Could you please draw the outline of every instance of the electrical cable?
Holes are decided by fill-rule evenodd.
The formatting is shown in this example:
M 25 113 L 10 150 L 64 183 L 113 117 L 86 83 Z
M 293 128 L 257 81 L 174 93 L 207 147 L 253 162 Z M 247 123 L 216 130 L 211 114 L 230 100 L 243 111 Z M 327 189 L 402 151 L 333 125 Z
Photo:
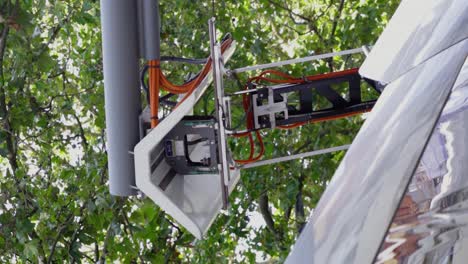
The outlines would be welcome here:
M 154 61 L 156 60 L 149 61 L 147 66 L 143 68 L 140 78 L 144 89 L 149 90 L 149 103 L 150 107 L 152 128 L 154 128 L 158 123 L 159 95 L 159 89 L 161 88 L 167 91 L 171 94 L 186 94 L 173 108 L 177 107 L 187 99 L 200 84 L 207 75 L 211 69 L 211 58 L 208 58 L 205 65 L 199 73 L 188 81 L 180 85 L 176 85 L 169 81 L 160 69 L 160 61 Z M 221 52 L 223 52 L 231 45 L 233 41 L 230 35 L 225 35 L 221 45 Z M 144 81 L 144 78 L 147 71 L 149 71 L 149 84 L 147 87 Z M 186 59 L 185 62 L 190 62 L 200 62 L 192 59 Z M 175 59 L 179 60 L 182 58 L 177 58 Z M 164 100 L 165 103 L 169 101 Z
M 150 111 L 151 125 L 151 129 L 157 126 L 159 122 L 159 116 L 158 118 L 159 110 L 159 103 L 160 81 L 160 60 L 151 60 L 147 63 L 149 63 L 149 80 L 150 102 Z
M 175 94 L 169 93 L 161 97 L 160 98 L 160 104 L 163 104 L 170 107 L 174 107 L 177 103 L 178 102 L 170 101 L 169 98 L 170 98 L 174 96 L 175 96 Z
M 146 64 L 141 71 L 140 74 L 140 83 L 141 87 L 144 91 L 146 95 L 147 104 L 149 105 L 150 103 L 150 97 L 149 90 L 145 82 L 145 72 L 147 71 L 148 67 Z
M 213 59 L 209 58 L 203 69 L 198 77 L 189 83 L 194 83 L 188 86 L 189 89 L 184 97 L 176 106 L 176 107 L 185 101 L 193 92 L 203 80 L 211 69 L 212 60 Z M 221 47 L 221 51 L 222 53 L 226 51 L 228 47 L 232 44 L 233 41 L 231 37 L 229 37 L 222 42 Z M 164 82 L 164 77 L 163 80 Z

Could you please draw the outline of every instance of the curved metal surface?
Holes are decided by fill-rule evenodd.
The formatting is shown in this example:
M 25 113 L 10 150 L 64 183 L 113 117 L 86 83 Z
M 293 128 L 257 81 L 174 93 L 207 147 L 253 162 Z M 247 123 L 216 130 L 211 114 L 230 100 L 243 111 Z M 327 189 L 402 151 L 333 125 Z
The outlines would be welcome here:
M 388 85 L 375 106 L 339 167 L 287 260 L 286 263 L 352 263 L 359 264 L 372 263 L 412 176 L 414 171 L 446 101 L 468 54 L 468 41 L 464 41 L 442 52 L 418 66 Z
M 377 263 L 425 263 L 429 264 L 450 263 L 459 264 L 468 262 L 468 225 L 468 100 L 468 63 L 465 64 L 428 144 L 416 171 L 400 205 L 394 217 L 378 256 Z
M 360 74 L 365 77 L 385 84 L 390 83 L 416 66 L 444 50 L 450 47 L 468 37 L 468 2 L 465 0 L 409 0 L 401 3 L 385 30 L 373 48 L 360 70 Z

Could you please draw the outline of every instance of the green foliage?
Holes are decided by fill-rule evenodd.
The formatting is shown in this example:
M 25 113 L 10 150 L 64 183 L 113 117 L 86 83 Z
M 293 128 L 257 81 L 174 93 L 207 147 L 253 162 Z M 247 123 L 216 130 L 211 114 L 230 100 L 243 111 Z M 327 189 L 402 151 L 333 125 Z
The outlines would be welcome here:
M 93 0 L 60 1 L 56 0 L 1 0 L 0 8 L 0 262 L 40 262 L 44 263 L 118 261 L 125 263 L 146 262 L 156 263 L 179 262 L 212 263 L 255 262 L 258 257 L 281 263 L 285 258 L 308 214 L 315 205 L 344 154 L 340 153 L 243 171 L 241 182 L 231 197 L 232 207 L 217 218 L 205 240 L 198 241 L 149 200 L 136 197 L 125 199 L 110 197 L 107 186 L 107 162 L 105 146 L 99 3 Z M 351 48 L 375 42 L 399 1 L 377 0 L 315 0 L 281 1 L 277 0 L 233 1 L 215 1 L 215 12 L 220 33 L 230 32 L 239 45 L 230 63 L 231 68 Z M 208 55 L 207 19 L 213 14 L 210 1 L 161 0 L 162 20 L 162 54 L 167 55 L 202 58 Z M 267 158 L 303 151 L 349 143 L 363 122 L 360 117 L 305 126 L 289 131 L 275 130 L 263 132 Z M 289 66 L 281 69 L 298 76 L 358 66 L 362 61 L 361 56 Z M 187 73 L 198 71 L 199 67 L 164 63 L 162 67 L 171 80 L 182 82 Z M 204 114 L 213 110 L 213 92 L 208 92 L 195 109 L 195 113 Z M 245 157 L 248 145 L 246 141 L 233 139 L 230 143 L 236 157 Z M 227 90 L 239 90 L 235 81 L 227 81 Z M 272 225 L 254 226 L 263 218 L 272 220 Z M 234 120 L 241 120 L 241 107 L 236 107 Z M 244 81 L 250 76 L 242 75 L 240 80 Z

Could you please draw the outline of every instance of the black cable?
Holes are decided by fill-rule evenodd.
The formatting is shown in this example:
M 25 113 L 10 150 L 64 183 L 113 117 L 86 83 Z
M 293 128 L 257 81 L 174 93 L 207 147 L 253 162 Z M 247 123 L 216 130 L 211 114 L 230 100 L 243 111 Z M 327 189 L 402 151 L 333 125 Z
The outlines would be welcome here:
M 145 65 L 141 71 L 140 76 L 140 84 L 146 94 L 146 96 L 147 104 L 150 105 L 150 101 L 149 90 L 145 82 L 145 77 L 146 73 L 148 70 L 148 65 Z
M 228 34 L 225 34 L 221 40 L 221 44 L 222 43 L 227 40 L 232 38 L 231 33 L 226 33 Z
M 247 111 L 245 112 L 240 121 L 236 126 L 232 128 L 228 128 L 223 124 L 226 130 L 227 129 L 233 131 L 237 130 L 246 120 L 247 116 L 253 111 L 253 102 L 251 102 Z M 235 79 L 237 85 L 241 91 L 244 87 L 237 73 L 233 72 L 231 76 L 234 80 Z M 230 34 L 226 34 L 223 39 L 223 41 L 226 37 L 226 39 L 230 38 Z M 224 113 L 224 108 L 223 111 Z
M 189 154 L 189 150 L 188 147 L 190 143 L 188 142 L 187 135 L 185 135 L 184 140 L 184 151 L 187 162 L 189 165 L 190 166 L 196 166 L 200 167 L 204 166 L 204 164 L 200 162 L 196 162 L 192 161 Z
M 169 56 L 162 56 L 160 60 L 163 61 L 167 61 L 182 62 L 192 64 L 205 64 L 207 61 L 207 59 L 192 59 L 184 58 Z M 145 81 L 145 77 L 149 67 L 148 65 L 145 65 L 141 71 L 140 78 L 140 83 L 142 87 L 146 94 L 146 97 L 148 104 L 150 103 L 149 90 L 147 85 Z M 186 82 L 188 82 L 192 80 L 197 77 L 198 77 L 199 74 L 196 75 Z M 165 100 L 160 101 L 164 104 L 166 103 Z M 166 104 L 172 106 L 172 104 L 170 103 Z
M 235 131 L 243 124 L 245 124 L 246 119 L 248 115 L 252 112 L 253 106 L 252 108 L 252 103 L 251 105 L 250 103 L 249 108 L 244 114 L 239 122 L 235 127 L 227 128 L 223 121 L 224 128 L 228 130 Z M 223 111 L 224 113 L 224 108 Z
M 187 141 L 187 144 L 190 145 L 195 145 L 197 144 L 208 140 L 208 138 L 201 138 L 191 141 Z
M 247 116 L 251 113 L 253 108 L 251 103 L 249 106 L 249 108 L 243 115 L 241 119 L 238 124 L 234 127 L 230 128 L 225 128 L 227 129 L 235 131 L 236 130 L 244 123 L 245 123 Z
M 178 62 L 192 64 L 206 64 L 209 59 L 200 59 L 186 58 L 171 56 L 161 56 L 160 61 L 174 62 Z M 141 86 L 146 94 L 146 99 L 149 106 L 150 100 L 149 90 L 148 86 L 145 81 L 145 76 L 150 66 L 146 65 L 142 69 L 140 75 L 140 82 Z M 167 100 L 175 94 L 169 94 L 160 98 L 160 103 L 169 107 L 173 107 L 178 103 Z M 200 74 L 200 72 L 188 79 L 185 83 L 187 83 L 197 78 Z M 231 38 L 231 34 L 229 33 L 222 38 L 222 42 L 226 41 L 227 39 Z
M 176 94 L 169 93 L 161 97 L 160 98 L 160 103 L 170 107 L 175 107 L 177 103 L 178 102 L 171 101 L 168 99 L 174 96 Z

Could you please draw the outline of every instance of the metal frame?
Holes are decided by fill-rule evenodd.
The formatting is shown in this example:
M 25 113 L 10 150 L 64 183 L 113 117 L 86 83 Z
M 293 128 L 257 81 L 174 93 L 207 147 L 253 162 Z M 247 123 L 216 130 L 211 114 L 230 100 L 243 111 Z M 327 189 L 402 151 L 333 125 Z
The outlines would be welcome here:
M 300 122 L 312 121 L 315 119 L 331 117 L 353 112 L 370 110 L 377 100 L 362 101 L 361 94 L 363 88 L 362 85 L 366 80 L 362 80 L 356 69 L 356 72 L 337 77 L 325 77 L 319 80 L 311 81 L 301 84 L 292 84 L 272 86 L 257 89 L 251 93 L 253 108 L 254 121 L 256 129 L 267 128 L 273 128 L 277 126 L 291 125 Z M 332 104 L 332 107 L 324 109 L 316 109 L 313 102 L 314 92 Z M 300 109 L 295 109 L 295 107 L 287 104 L 287 94 L 293 92 L 299 92 Z M 332 85 L 345 84 L 348 86 L 348 94 L 349 100 L 345 98 L 332 88 Z M 378 92 L 373 82 L 367 82 Z M 280 113 L 282 115 L 276 116 Z
M 223 69 L 224 64 L 220 46 L 216 39 L 215 18 L 211 18 L 208 23 L 209 27 L 210 45 L 214 83 L 216 116 L 215 117 L 217 122 L 218 150 L 218 157 L 221 187 L 223 202 L 223 209 L 227 209 L 229 192 L 227 183 L 230 181 L 229 166 L 227 152 L 228 154 L 226 135 L 224 123 L 224 112 L 222 107 L 224 102 Z
M 265 64 L 250 66 L 235 69 L 226 71 L 228 74 L 239 73 L 250 71 L 258 70 L 282 66 L 298 63 L 301 63 L 311 61 L 324 59 L 337 56 L 350 55 L 352 54 L 363 53 L 367 56 L 370 46 L 363 46 L 358 48 L 341 51 L 305 57 L 281 61 Z
M 297 159 L 305 158 L 314 156 L 326 154 L 339 151 L 347 150 L 352 145 L 342 145 L 344 146 L 340 146 L 334 147 L 318 150 L 302 153 L 293 155 L 276 158 L 265 160 L 260 161 L 243 165 L 239 166 L 239 168 L 244 169 L 254 168 L 256 167 L 274 164 L 276 163 L 294 160 Z
M 320 80 L 312 81 L 302 84 L 282 85 L 251 89 L 235 92 L 223 98 L 224 102 L 229 101 L 231 95 L 242 95 L 249 94 L 254 102 L 253 106 L 255 129 L 269 128 L 273 128 L 279 125 L 287 125 L 299 122 L 308 121 L 318 118 L 329 117 L 356 111 L 361 111 L 371 109 L 377 100 L 362 102 L 361 97 L 361 85 L 364 81 L 371 85 L 376 91 L 380 93 L 375 84 L 371 81 L 363 78 L 357 73 L 346 76 L 332 77 L 325 80 Z M 363 47 L 343 51 L 323 54 L 288 60 L 265 64 L 251 66 L 225 71 L 227 75 L 299 63 L 329 58 L 336 56 L 348 55 L 362 53 L 367 57 L 372 46 L 361 46 Z M 246 169 L 286 161 L 339 151 L 348 149 L 351 145 L 342 145 L 344 146 L 335 147 L 303 153 L 295 155 L 264 160 L 235 167 Z M 312 105 L 312 90 L 315 90 L 322 95 L 333 104 L 333 108 L 314 111 Z M 296 91 L 300 92 L 301 104 L 301 111 L 290 113 L 288 109 L 286 93 Z M 336 83 L 349 83 L 349 101 L 345 100 L 342 96 L 331 89 L 330 85 Z M 233 134 L 246 132 L 248 131 L 227 131 L 226 134 Z M 283 113 L 283 119 L 275 118 L 277 113 Z M 222 114 L 224 109 L 218 109 L 218 113 Z M 266 104 L 261 102 L 262 98 L 267 100 Z M 269 117 L 265 120 L 261 121 L 262 116 Z M 224 89 L 221 82 L 220 87 L 222 93 Z M 225 114 L 231 119 L 230 113 Z M 305 105 L 310 103 L 310 107 Z

